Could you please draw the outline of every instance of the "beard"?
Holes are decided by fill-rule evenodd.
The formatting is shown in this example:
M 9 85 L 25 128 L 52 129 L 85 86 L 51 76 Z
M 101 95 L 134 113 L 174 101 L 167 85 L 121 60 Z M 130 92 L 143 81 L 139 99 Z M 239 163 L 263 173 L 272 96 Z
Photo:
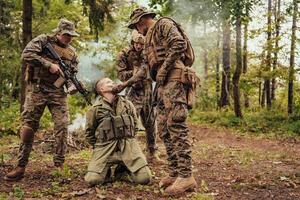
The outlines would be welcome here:
M 143 29 L 141 34 L 144 36 L 146 36 L 146 35 L 148 31 L 148 27 L 146 25 Z

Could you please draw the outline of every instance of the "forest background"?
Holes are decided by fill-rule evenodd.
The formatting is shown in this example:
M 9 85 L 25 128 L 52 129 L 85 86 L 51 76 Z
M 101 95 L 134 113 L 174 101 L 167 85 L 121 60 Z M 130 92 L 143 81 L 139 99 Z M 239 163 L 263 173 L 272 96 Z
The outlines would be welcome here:
M 300 137 L 300 114 L 299 55 L 299 29 L 296 24 L 299 17 L 298 0 L 242 0 L 238 1 L 230 0 L 188 0 L 184 1 L 168 0 L 135 1 L 103 0 L 0 0 L 0 131 L 0 135 L 17 134 L 20 124 L 20 108 L 24 98 L 24 84 L 22 77 L 24 73 L 20 57 L 23 48 L 31 39 L 42 33 L 50 33 L 56 26 L 60 18 L 66 18 L 74 22 L 80 35 L 73 43 L 77 50 L 80 58 L 79 71 L 78 76 L 87 86 L 91 90 L 95 80 L 101 76 L 108 76 L 116 80 L 116 57 L 121 50 L 130 44 L 130 30 L 126 28 L 131 11 L 138 5 L 142 5 L 154 10 L 161 16 L 171 16 L 183 26 L 191 40 L 196 54 L 196 61 L 193 66 L 201 77 L 201 86 L 197 94 L 197 103 L 195 107 L 190 113 L 190 122 L 233 128 L 245 134 L 257 134 L 264 137 Z M 70 115 L 73 121 L 77 116 L 82 117 L 88 107 L 78 93 L 77 95 L 69 97 Z M 52 125 L 50 114 L 47 110 L 42 119 L 41 128 L 46 128 Z

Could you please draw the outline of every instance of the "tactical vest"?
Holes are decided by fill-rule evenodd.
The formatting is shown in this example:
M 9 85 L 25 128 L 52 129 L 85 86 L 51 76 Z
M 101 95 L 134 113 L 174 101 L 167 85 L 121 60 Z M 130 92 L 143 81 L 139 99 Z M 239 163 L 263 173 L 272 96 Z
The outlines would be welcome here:
M 58 80 L 61 76 L 58 74 L 54 74 L 49 71 L 49 69 L 47 69 L 41 66 L 35 66 L 27 65 L 26 68 L 26 81 L 29 82 L 37 82 L 41 84 L 50 85 L 48 86 L 53 86 L 53 83 Z M 65 48 L 60 46 L 50 37 L 48 37 L 48 42 L 50 42 L 57 53 L 66 63 L 67 65 L 71 66 L 72 62 L 75 58 L 76 54 L 72 47 L 69 47 L 71 46 Z M 42 51 L 41 55 L 43 58 L 51 62 L 52 63 L 58 63 L 57 61 L 50 58 L 43 52 Z
M 200 79 L 197 75 L 195 71 L 191 66 L 193 65 L 195 57 L 193 48 L 186 34 L 179 24 L 178 24 L 171 18 L 164 17 L 157 20 L 155 24 L 150 28 L 146 36 L 145 54 L 146 52 L 148 62 L 152 72 L 158 70 L 163 63 L 165 61 L 168 47 L 166 40 L 161 40 L 160 38 L 156 38 L 155 30 L 157 25 L 160 20 L 165 19 L 171 20 L 175 24 L 179 31 L 181 33 L 187 44 L 187 49 L 185 50 L 183 58 L 175 61 L 175 65 L 173 69 L 168 72 L 167 78 L 168 82 L 171 81 L 177 81 L 182 83 L 186 86 L 187 92 L 187 105 L 190 110 L 194 106 L 196 99 L 196 89 L 200 83 Z M 152 77 L 153 79 L 156 77 Z
M 194 62 L 195 57 L 193 48 L 186 34 L 179 24 L 172 19 L 167 17 L 163 17 L 159 19 L 155 22 L 155 23 L 149 30 L 146 36 L 146 40 L 145 51 L 149 65 L 151 69 L 158 69 L 163 63 L 166 58 L 166 52 L 168 48 L 168 45 L 166 40 L 161 40 L 160 38 L 156 38 L 155 30 L 157 25 L 160 20 L 165 19 L 171 20 L 176 26 L 180 32 L 187 43 L 187 48 L 184 53 L 184 57 L 182 59 L 183 64 L 186 66 L 191 67 Z
M 101 119 L 101 120 L 96 129 L 95 134 L 96 137 L 99 142 L 106 142 L 108 141 L 121 139 L 134 137 L 135 133 L 135 131 L 134 118 L 130 115 L 127 113 L 120 115 L 114 115 L 111 110 L 110 110 L 102 109 L 100 108 L 99 112 L 103 112 L 103 110 L 107 113 L 105 117 Z M 131 109 L 126 107 L 125 110 L 128 111 Z M 123 101 L 120 98 L 119 101 Z

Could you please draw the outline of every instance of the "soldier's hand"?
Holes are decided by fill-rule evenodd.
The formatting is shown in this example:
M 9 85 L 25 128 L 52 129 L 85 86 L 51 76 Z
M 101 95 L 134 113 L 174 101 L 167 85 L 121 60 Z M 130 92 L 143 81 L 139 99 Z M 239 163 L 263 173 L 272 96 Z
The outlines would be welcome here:
M 112 93 L 117 94 L 121 92 L 126 86 L 124 83 L 122 83 L 115 85 L 112 89 Z
M 77 90 L 74 84 L 73 84 L 69 87 L 68 88 L 67 93 L 71 95 L 72 95 L 78 92 L 77 91 Z
M 54 74 L 62 73 L 61 72 L 59 65 L 57 64 L 52 63 L 49 69 L 50 72 Z

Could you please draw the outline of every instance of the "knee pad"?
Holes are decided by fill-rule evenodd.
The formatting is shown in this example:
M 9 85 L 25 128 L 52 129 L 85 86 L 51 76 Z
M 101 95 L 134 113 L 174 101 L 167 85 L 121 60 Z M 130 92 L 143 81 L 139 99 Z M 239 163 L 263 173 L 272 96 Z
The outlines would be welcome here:
M 20 137 L 23 143 L 32 143 L 34 139 L 34 131 L 31 127 L 27 126 L 23 126 L 20 131 Z

